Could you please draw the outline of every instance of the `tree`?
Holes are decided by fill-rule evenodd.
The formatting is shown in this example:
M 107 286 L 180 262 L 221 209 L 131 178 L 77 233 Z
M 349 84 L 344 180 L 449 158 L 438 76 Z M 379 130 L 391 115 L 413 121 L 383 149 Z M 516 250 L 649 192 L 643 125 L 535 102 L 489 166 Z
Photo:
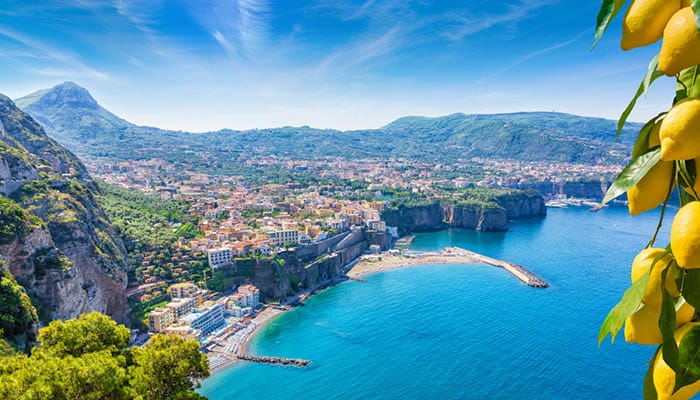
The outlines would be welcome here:
M 14 354 L 0 355 L 0 398 L 9 400 L 20 399 L 52 400 L 57 399 L 143 399 L 205 399 L 193 391 L 195 382 L 209 376 L 207 357 L 200 353 L 198 342 L 175 337 L 157 335 L 143 348 L 128 349 L 129 331 L 106 316 L 98 313 L 82 314 L 77 320 L 55 321 L 39 331 L 39 347 L 34 348 L 30 356 Z
M 210 375 L 207 358 L 200 353 L 198 344 L 193 341 L 186 341 L 180 338 L 171 336 L 155 335 L 143 349 L 137 348 L 133 351 L 134 366 L 130 369 L 130 382 L 136 398 L 146 400 L 173 399 L 202 399 L 203 397 L 193 392 L 194 383 Z
M 118 355 L 129 343 L 129 329 L 117 323 L 107 316 L 99 313 L 94 313 L 83 314 L 76 320 L 63 321 L 57 320 L 52 322 L 46 327 L 41 329 L 39 335 L 39 342 L 41 346 L 34 350 L 60 357 L 69 355 L 74 357 L 78 357 L 84 354 L 106 350 Z

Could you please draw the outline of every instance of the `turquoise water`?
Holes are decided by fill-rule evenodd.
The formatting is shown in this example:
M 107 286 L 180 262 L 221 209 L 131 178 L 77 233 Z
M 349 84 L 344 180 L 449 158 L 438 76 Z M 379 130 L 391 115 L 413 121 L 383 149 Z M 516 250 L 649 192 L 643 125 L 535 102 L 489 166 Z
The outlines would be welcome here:
M 312 359 L 313 367 L 302 369 L 242 363 L 216 374 L 204 382 L 201 393 L 214 400 L 250 397 L 265 399 L 609 399 L 641 398 L 641 384 L 652 349 L 624 343 L 621 337 L 613 346 L 608 340 L 599 350 L 596 340 L 601 321 L 629 284 L 629 266 L 636 252 L 646 244 L 655 225 L 658 212 L 631 218 L 624 209 L 608 209 L 594 214 L 582 209 L 550 209 L 546 219 L 514 222 L 508 233 L 484 233 L 456 230 L 417 235 L 412 248 L 429 251 L 446 246 L 460 246 L 524 265 L 550 283 L 550 289 L 535 289 L 527 287 L 502 270 L 482 265 L 443 265 L 405 269 L 368 276 L 368 283 L 348 282 L 315 295 L 305 305 L 282 315 L 255 336 L 251 351 L 258 354 Z M 667 228 L 659 235 L 664 245 Z

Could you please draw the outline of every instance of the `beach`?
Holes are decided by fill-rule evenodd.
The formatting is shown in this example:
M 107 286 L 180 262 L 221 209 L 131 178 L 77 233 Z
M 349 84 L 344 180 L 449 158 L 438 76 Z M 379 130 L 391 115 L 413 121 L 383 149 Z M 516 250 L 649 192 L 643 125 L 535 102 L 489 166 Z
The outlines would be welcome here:
M 372 274 L 409 267 L 418 266 L 426 266 L 440 264 L 472 264 L 481 263 L 480 259 L 472 253 L 455 247 L 448 247 L 438 251 L 434 252 L 414 253 L 400 253 L 395 251 L 387 252 L 381 254 L 364 256 L 348 271 L 347 276 L 351 278 L 358 278 Z

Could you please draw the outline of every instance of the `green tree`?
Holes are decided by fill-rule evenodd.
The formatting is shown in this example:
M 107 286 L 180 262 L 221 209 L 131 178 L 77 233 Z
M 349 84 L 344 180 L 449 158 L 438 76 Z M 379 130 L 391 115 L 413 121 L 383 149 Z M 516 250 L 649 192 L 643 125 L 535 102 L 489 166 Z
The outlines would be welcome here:
M 128 345 L 130 332 L 125 326 L 119 325 L 109 317 L 99 313 L 82 314 L 77 320 L 62 321 L 58 320 L 52 322 L 46 327 L 41 329 L 39 335 L 39 342 L 42 346 L 35 350 L 60 357 L 69 355 L 74 357 L 78 357 L 84 354 L 107 350 L 113 354 L 117 354 Z
M 136 398 L 146 400 L 175 399 L 203 399 L 204 397 L 193 392 L 194 383 L 210 375 L 207 358 L 200 353 L 198 344 L 193 341 L 186 341 L 180 338 L 171 336 L 155 335 L 143 349 L 136 348 L 133 353 L 134 365 L 130 372 L 130 382 Z

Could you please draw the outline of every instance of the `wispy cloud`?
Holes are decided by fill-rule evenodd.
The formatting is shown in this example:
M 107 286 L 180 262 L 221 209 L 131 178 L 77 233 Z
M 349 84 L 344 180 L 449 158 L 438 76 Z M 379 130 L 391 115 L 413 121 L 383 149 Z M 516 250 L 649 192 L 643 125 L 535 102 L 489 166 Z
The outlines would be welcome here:
M 591 32 L 591 29 L 586 29 L 570 39 L 529 53 L 519 58 L 514 62 L 501 69 L 498 70 L 488 75 L 476 82 L 478 84 L 482 84 L 487 82 L 498 76 L 511 70 L 529 61 L 538 57 L 555 51 L 568 46 L 579 40 L 586 35 L 590 36 Z
M 453 20 L 454 26 L 450 29 L 443 31 L 442 35 L 451 40 L 461 40 L 467 37 L 499 25 L 512 25 L 532 16 L 534 11 L 558 2 L 554 0 L 521 0 L 518 4 L 505 5 L 505 12 L 495 14 L 474 16 L 463 15 L 455 17 Z
M 33 68 L 34 72 L 41 75 L 45 75 L 65 77 L 83 76 L 102 80 L 109 79 L 110 75 L 106 73 L 90 67 L 79 60 L 77 56 L 67 51 L 59 50 L 40 40 L 0 27 L 0 35 L 10 39 L 24 47 L 24 51 L 14 52 L 7 52 L 3 54 L 17 62 L 24 63 L 25 58 L 39 59 L 51 65 L 50 67 Z
M 195 2 L 189 11 L 192 16 L 203 29 L 208 32 L 227 54 L 232 58 L 243 58 L 255 56 L 263 47 L 266 41 L 268 30 L 268 13 L 270 8 L 267 0 L 209 0 L 205 2 Z

